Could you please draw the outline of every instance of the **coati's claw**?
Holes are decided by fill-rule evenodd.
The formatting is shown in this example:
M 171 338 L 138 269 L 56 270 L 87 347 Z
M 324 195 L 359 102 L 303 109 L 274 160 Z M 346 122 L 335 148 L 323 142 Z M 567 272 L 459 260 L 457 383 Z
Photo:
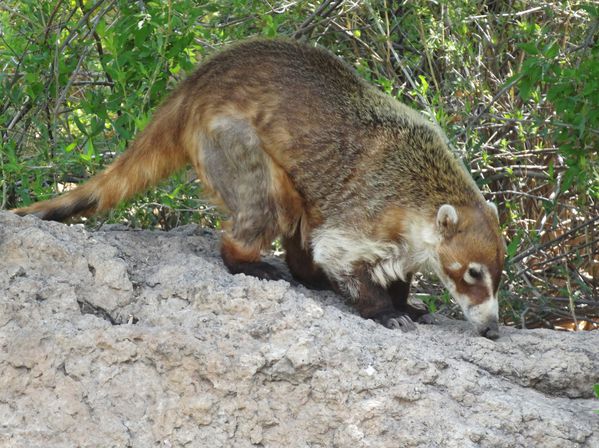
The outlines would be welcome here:
M 414 322 L 409 316 L 405 315 L 400 315 L 400 316 L 385 318 L 382 322 L 384 326 L 390 329 L 398 329 L 404 332 L 409 332 L 417 330 L 417 326 Z
M 395 328 L 400 330 L 403 332 L 407 332 L 416 331 L 417 327 L 416 325 L 409 316 L 401 316 L 389 319 L 388 324 L 388 328 Z

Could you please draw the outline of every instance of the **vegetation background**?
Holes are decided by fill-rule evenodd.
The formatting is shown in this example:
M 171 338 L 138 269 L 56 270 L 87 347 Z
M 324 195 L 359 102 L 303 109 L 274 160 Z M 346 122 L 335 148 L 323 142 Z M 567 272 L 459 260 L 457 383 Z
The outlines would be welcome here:
M 419 110 L 444 128 L 452 143 L 487 196 L 498 204 L 508 246 L 509 259 L 501 295 L 502 316 L 507 325 L 592 329 L 599 325 L 599 7 L 596 2 L 495 0 L 397 1 L 137 0 L 5 0 L 0 3 L 0 210 L 47 198 L 90 177 L 111 162 L 147 123 L 154 108 L 172 87 L 209 54 L 230 43 L 253 36 L 285 36 L 321 45 L 343 58 L 380 89 Z M 167 229 L 190 221 L 218 227 L 222 216 L 201 200 L 201 187 L 192 174 L 184 171 L 136 200 L 123 205 L 101 221 L 88 219 L 88 225 L 97 226 L 106 220 L 132 226 Z M 422 277 L 418 283 L 419 294 L 433 308 L 456 313 L 446 295 Z

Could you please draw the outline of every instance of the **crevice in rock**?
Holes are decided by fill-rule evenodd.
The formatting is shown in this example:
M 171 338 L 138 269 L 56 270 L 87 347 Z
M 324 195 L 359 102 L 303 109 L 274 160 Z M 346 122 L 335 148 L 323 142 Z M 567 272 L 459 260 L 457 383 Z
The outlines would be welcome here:
M 120 323 L 115 320 L 110 314 L 109 312 L 102 308 L 96 305 L 91 304 L 83 299 L 76 299 L 79 306 L 81 314 L 90 314 L 103 319 L 111 323 L 111 325 L 119 325 Z
M 522 373 L 515 370 L 512 371 L 506 368 L 492 368 L 480 364 L 466 356 L 460 356 L 461 360 L 488 374 L 491 378 L 500 378 L 506 381 L 512 385 L 526 389 L 531 389 L 549 398 L 584 399 L 592 398 L 593 395 L 591 389 L 586 393 L 582 390 L 578 390 L 580 397 L 572 396 L 566 387 L 559 387 L 552 384 L 547 374 L 538 377 L 534 377 L 529 373 Z

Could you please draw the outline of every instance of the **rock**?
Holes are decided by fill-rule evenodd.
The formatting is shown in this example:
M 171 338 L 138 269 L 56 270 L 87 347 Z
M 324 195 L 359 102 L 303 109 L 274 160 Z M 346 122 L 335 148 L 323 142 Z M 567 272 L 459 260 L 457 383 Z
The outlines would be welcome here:
M 415 333 L 400 333 L 359 317 L 333 293 L 312 291 L 283 282 L 262 281 L 242 275 L 230 276 L 219 259 L 217 234 L 188 225 L 169 232 L 122 230 L 118 227 L 97 231 L 0 212 L 0 447 L 134 446 L 287 447 L 599 447 L 599 401 L 592 398 L 592 385 L 599 382 L 599 332 L 570 333 L 502 328 L 502 337 L 495 342 L 476 336 L 466 323 L 442 321 L 435 326 L 419 326 Z

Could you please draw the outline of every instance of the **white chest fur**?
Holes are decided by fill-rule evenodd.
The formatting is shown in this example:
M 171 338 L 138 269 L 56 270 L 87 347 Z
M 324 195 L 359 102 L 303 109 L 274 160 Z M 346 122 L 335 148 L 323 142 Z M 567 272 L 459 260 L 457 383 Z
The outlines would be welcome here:
M 357 231 L 346 229 L 332 229 L 322 228 L 315 231 L 312 240 L 314 259 L 332 278 L 341 279 L 350 275 L 357 264 L 364 263 L 369 267 L 373 281 L 385 287 L 391 282 L 398 279 L 405 281 L 408 274 L 415 272 L 424 264 L 437 264 L 436 247 L 440 238 L 432 225 L 420 220 L 414 220 L 408 227 L 406 233 L 401 241 L 378 241 L 367 237 Z

